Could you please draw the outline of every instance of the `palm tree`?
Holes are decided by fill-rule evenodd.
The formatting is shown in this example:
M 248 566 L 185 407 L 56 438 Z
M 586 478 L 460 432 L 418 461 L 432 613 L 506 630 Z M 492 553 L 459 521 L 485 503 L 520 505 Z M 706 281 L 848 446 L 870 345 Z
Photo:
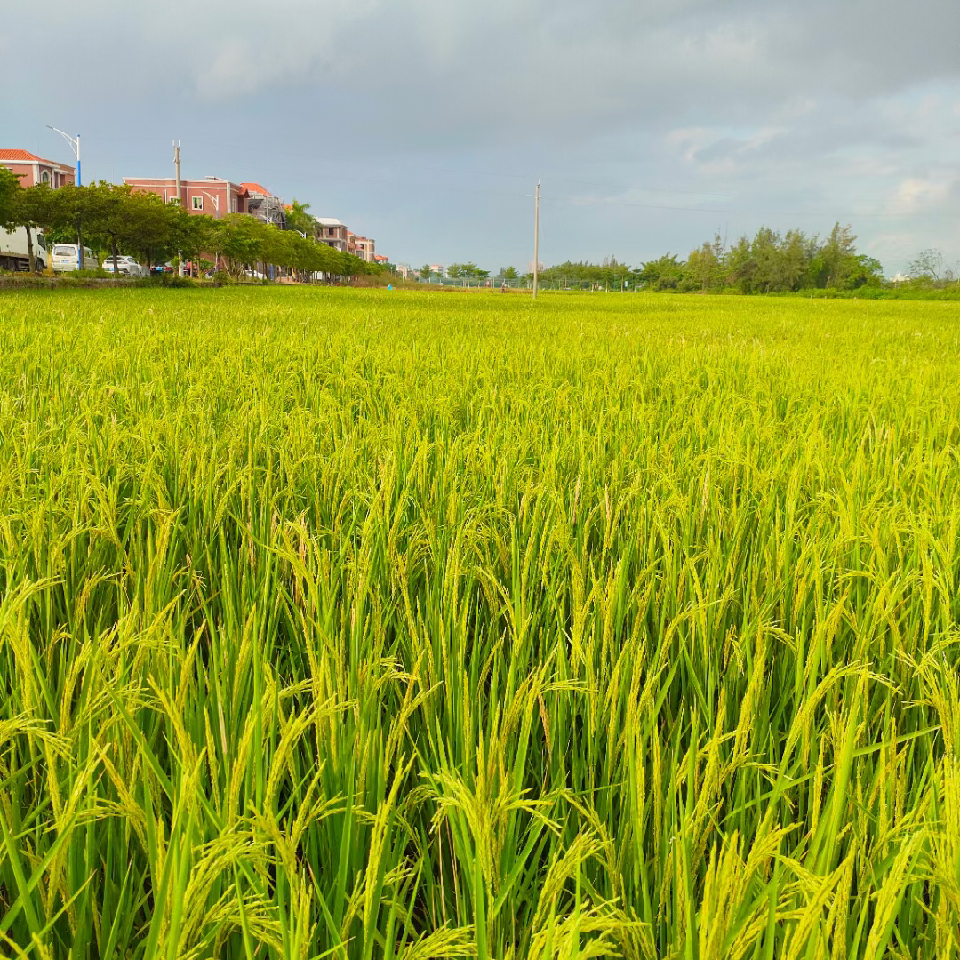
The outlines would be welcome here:
M 314 229 L 315 219 L 308 211 L 311 204 L 301 202 L 294 198 L 285 213 L 286 227 L 312 237 Z

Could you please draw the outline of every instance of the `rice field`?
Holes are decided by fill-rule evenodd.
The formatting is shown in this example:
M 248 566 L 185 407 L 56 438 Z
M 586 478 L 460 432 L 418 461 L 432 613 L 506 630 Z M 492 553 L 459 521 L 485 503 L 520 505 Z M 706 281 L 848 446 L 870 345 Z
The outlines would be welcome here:
M 0 315 L 0 955 L 41 960 L 484 958 L 944 958 L 960 954 L 960 311 L 956 304 L 614 295 L 472 295 L 292 289 L 4 293 Z

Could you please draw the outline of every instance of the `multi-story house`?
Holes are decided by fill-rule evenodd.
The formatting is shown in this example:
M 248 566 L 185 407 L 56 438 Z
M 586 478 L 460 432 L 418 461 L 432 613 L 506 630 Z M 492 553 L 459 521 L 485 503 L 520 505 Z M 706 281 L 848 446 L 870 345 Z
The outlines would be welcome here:
M 338 219 L 318 217 L 316 218 L 315 239 L 341 252 L 350 252 L 348 239 L 350 235 L 346 226 Z
M 340 251 L 357 256 L 368 262 L 375 262 L 375 243 L 373 239 L 363 236 L 354 235 L 341 221 L 331 218 L 317 217 L 316 222 L 316 231 L 315 236 L 317 240 Z
M 282 199 L 273 195 L 264 187 L 258 183 L 252 182 L 245 182 L 240 185 L 247 191 L 246 212 L 266 222 L 273 224 L 281 229 L 285 227 L 285 206 Z
M 230 213 L 246 213 L 249 193 L 246 187 L 217 177 L 208 177 L 202 180 L 181 180 L 179 199 L 175 179 L 124 178 L 124 184 L 131 185 L 136 192 L 150 192 L 162 197 L 165 202 L 179 202 L 192 215 L 206 215 L 218 219 Z
M 42 183 L 49 184 L 53 189 L 77 182 L 74 167 L 45 159 L 21 149 L 12 148 L 8 149 L 0 148 L 0 165 L 10 169 L 19 176 L 21 186 L 28 188 Z
M 363 236 L 354 236 L 355 255 L 367 262 L 374 262 L 375 258 L 375 243 L 373 239 Z

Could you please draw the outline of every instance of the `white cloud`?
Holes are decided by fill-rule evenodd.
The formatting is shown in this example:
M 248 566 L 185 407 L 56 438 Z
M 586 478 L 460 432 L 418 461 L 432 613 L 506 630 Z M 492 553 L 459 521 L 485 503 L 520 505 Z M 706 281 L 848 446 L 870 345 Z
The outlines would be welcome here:
M 948 199 L 952 188 L 957 182 L 944 176 L 927 178 L 909 178 L 900 182 L 895 192 L 893 208 L 897 213 L 907 215 L 934 209 Z

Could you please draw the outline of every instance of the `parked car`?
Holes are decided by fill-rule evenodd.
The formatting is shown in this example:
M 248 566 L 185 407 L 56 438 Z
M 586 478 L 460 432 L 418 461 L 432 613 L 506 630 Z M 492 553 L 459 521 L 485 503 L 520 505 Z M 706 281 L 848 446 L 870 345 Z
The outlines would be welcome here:
M 54 272 L 69 272 L 79 269 L 78 258 L 78 245 L 58 243 L 53 245 L 51 256 L 51 264 Z M 97 258 L 88 247 L 84 247 L 84 269 L 95 270 L 99 265 Z
M 131 256 L 127 255 L 120 255 L 116 258 L 117 262 L 117 276 L 140 277 L 146 275 L 139 262 Z M 113 273 L 114 269 L 114 257 L 109 256 L 104 259 L 102 269 L 109 273 Z

